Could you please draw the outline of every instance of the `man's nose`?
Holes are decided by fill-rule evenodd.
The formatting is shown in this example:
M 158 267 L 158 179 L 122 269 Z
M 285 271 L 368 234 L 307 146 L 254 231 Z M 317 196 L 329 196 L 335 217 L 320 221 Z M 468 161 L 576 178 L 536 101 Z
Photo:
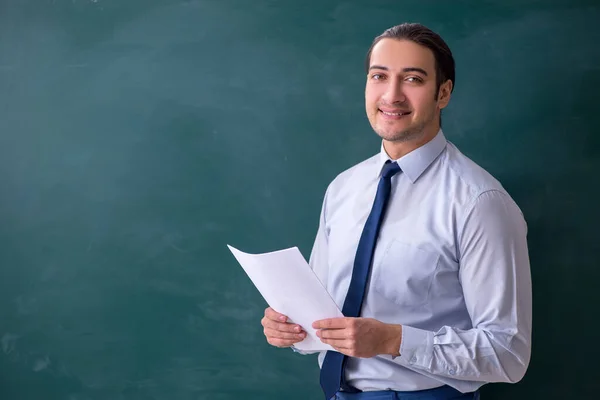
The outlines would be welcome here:
M 390 81 L 383 96 L 383 100 L 388 104 L 393 104 L 402 103 L 406 101 L 406 97 L 404 93 L 403 88 L 402 81 L 398 80 Z

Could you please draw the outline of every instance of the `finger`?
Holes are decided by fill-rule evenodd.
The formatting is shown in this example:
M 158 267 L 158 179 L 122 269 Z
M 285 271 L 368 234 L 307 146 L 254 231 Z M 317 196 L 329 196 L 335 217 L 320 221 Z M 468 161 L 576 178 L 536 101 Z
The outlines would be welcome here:
M 266 317 L 262 318 L 261 323 L 264 328 L 268 328 L 279 331 L 283 332 L 298 333 L 304 332 L 301 326 L 296 324 L 284 323 L 274 321 Z
M 264 331 L 265 336 L 269 338 L 284 339 L 288 340 L 301 341 L 306 337 L 306 332 L 296 333 L 283 332 L 275 330 L 269 328 L 265 328 Z
M 325 319 L 316 321 L 312 324 L 313 328 L 318 329 L 344 329 L 350 323 L 349 321 L 353 318 L 345 318 L 340 318 Z
M 354 346 L 352 341 L 350 341 L 346 339 L 321 339 L 322 342 L 330 345 L 335 349 L 341 352 L 346 351 L 352 350 Z
M 352 341 L 347 339 L 321 339 L 321 343 L 322 342 L 329 345 L 335 349 L 341 352 L 347 352 L 353 350 L 356 344 Z
M 287 316 L 277 312 L 270 307 L 268 307 L 265 311 L 265 317 L 274 321 L 286 322 L 287 320 Z
M 317 330 L 316 333 L 319 338 L 326 339 L 330 339 L 343 340 L 351 338 L 350 334 L 347 329 L 325 329 L 321 330 Z
M 286 347 L 290 347 L 296 343 L 298 342 L 296 341 L 284 339 L 272 338 L 267 338 L 267 342 L 272 345 L 278 347 L 282 348 Z

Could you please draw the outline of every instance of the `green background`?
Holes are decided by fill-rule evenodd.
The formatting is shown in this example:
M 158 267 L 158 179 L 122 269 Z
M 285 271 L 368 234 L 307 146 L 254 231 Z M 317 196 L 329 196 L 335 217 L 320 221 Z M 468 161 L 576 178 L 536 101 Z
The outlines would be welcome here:
M 444 132 L 462 151 L 499 178 L 524 211 L 528 224 L 534 295 L 533 359 L 525 379 L 516 385 L 498 384 L 483 387 L 484 399 L 594 399 L 600 389 L 598 337 L 598 254 L 600 143 L 596 108 L 600 82 L 600 7 L 597 1 L 498 1 L 157 0 L 0 0 L 0 396 L 1 400 L 321 399 L 316 358 L 268 346 L 259 323 L 266 304 L 226 247 L 228 243 L 251 253 L 296 246 L 308 257 L 316 229 L 324 188 L 337 173 L 379 151 L 379 142 L 364 116 L 364 56 L 372 38 L 388 27 L 404 21 L 422 22 L 441 34 L 453 50 L 457 63 L 456 91 L 444 117 Z

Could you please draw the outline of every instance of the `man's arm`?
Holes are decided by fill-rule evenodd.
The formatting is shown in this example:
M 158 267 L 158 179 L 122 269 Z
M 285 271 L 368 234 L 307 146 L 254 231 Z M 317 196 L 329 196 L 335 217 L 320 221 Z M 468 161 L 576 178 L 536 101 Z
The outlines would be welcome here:
M 321 209 L 318 228 L 309 260 L 309 265 L 325 288 L 327 284 L 328 270 L 328 234 L 326 226 L 326 214 L 328 187 L 325 193 Z M 296 352 L 304 355 L 317 353 L 319 351 L 303 351 L 299 350 L 294 346 L 290 347 Z
M 329 186 L 325 193 L 321 209 L 319 223 L 317 232 L 309 260 L 309 265 L 319 279 L 323 286 L 327 286 L 329 260 L 328 259 L 328 238 L 329 234 L 327 228 L 326 218 L 327 206 L 327 201 L 329 190 Z
M 476 198 L 470 210 L 466 213 L 459 236 L 459 275 L 467 308 L 472 320 L 473 329 L 461 330 L 447 326 L 433 332 L 403 325 L 399 357 L 395 358 L 395 362 L 426 373 L 462 380 L 493 382 L 517 382 L 524 376 L 530 360 L 532 320 L 532 302 L 530 268 L 526 236 L 527 232 L 526 224 L 519 209 L 509 196 L 499 191 L 488 191 Z

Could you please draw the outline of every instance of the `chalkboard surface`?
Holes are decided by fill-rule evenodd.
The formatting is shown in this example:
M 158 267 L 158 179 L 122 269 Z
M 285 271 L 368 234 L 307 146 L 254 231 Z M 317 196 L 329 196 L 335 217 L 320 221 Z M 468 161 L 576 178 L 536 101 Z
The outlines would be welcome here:
M 259 323 L 266 304 L 225 246 L 228 242 L 249 253 L 298 246 L 308 258 L 326 185 L 337 173 L 379 151 L 379 142 L 364 116 L 364 56 L 372 38 L 388 27 L 404 21 L 421 22 L 442 34 L 453 50 L 457 63 L 456 90 L 444 117 L 444 132 L 462 151 L 499 178 L 524 211 L 528 224 L 534 292 L 534 343 L 532 361 L 525 379 L 516 385 L 497 384 L 483 387 L 484 399 L 595 399 L 600 391 L 598 360 L 599 251 L 600 153 L 597 102 L 600 85 L 600 6 L 597 1 L 498 1 L 154 0 L 0 0 L 0 400 L 321 399 L 316 358 L 268 346 Z

